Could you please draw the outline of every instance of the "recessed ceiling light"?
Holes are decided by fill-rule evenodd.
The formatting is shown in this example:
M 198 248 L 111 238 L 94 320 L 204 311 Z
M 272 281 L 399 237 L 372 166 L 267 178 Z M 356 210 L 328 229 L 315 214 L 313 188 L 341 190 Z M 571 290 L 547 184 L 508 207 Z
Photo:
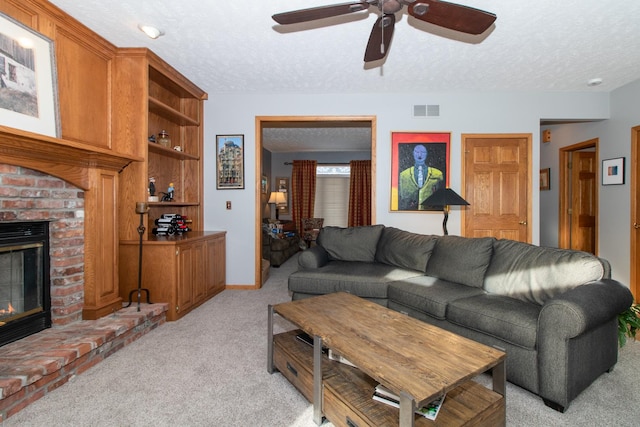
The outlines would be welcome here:
M 165 34 L 164 31 L 152 26 L 139 24 L 138 28 L 142 31 L 149 37 L 153 39 L 156 39 L 161 36 Z
M 604 81 L 600 78 L 592 78 L 594 79 L 590 79 L 587 83 L 587 85 L 591 87 L 600 85 Z

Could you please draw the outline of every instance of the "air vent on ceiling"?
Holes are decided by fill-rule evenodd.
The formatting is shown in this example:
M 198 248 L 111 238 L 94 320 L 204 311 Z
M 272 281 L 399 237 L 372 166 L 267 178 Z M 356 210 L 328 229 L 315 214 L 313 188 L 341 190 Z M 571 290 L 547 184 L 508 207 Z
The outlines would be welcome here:
M 440 117 L 440 105 L 413 105 L 413 117 L 417 118 L 436 117 Z

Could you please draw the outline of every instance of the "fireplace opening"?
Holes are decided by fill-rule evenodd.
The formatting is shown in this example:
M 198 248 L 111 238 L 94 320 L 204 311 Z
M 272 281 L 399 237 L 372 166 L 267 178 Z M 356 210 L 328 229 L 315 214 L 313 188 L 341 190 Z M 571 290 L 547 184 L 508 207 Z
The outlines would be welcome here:
M 0 346 L 17 340 L 51 327 L 49 255 L 49 223 L 45 221 L 37 222 L 0 222 Z

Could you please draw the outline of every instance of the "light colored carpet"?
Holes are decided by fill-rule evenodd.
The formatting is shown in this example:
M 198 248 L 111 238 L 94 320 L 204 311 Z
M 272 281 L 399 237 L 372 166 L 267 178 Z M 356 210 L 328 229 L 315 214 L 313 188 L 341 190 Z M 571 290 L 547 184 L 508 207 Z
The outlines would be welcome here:
M 285 279 L 298 266 L 295 256 L 278 269 L 272 267 L 269 279 L 260 291 L 226 290 L 179 321 L 167 323 L 111 356 L 104 361 L 4 422 L 2 427 L 25 426 L 237 426 L 314 427 L 311 405 L 278 373 L 271 375 L 267 373 L 267 305 L 290 300 Z M 507 422 L 509 426 L 637 426 L 640 419 L 640 405 L 637 397 L 640 385 L 640 342 L 629 342 L 621 351 L 618 365 L 613 372 L 602 376 L 575 400 L 565 413 L 561 414 L 546 407 L 539 398 L 511 384 L 507 385 Z M 276 332 L 290 329 L 291 325 L 276 316 Z

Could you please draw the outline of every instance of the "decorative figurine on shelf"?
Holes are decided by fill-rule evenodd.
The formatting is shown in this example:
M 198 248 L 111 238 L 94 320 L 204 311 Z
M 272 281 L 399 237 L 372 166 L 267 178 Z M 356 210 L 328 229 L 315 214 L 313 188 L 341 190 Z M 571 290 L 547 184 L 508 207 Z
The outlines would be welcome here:
M 163 202 L 169 202 L 173 201 L 174 197 L 174 184 L 172 183 L 170 183 L 168 189 L 166 193 L 163 193 L 164 195 L 162 199 Z
M 158 196 L 156 194 L 155 182 L 155 178 L 150 176 L 149 180 L 148 195 L 148 201 L 151 202 L 158 202 L 159 200 Z
M 153 134 L 148 137 L 148 141 L 153 143 L 157 143 L 155 135 L 154 136 Z
M 163 146 L 169 148 L 171 147 L 171 139 L 168 133 L 164 130 L 163 130 L 158 134 L 157 141 L 158 143 Z

